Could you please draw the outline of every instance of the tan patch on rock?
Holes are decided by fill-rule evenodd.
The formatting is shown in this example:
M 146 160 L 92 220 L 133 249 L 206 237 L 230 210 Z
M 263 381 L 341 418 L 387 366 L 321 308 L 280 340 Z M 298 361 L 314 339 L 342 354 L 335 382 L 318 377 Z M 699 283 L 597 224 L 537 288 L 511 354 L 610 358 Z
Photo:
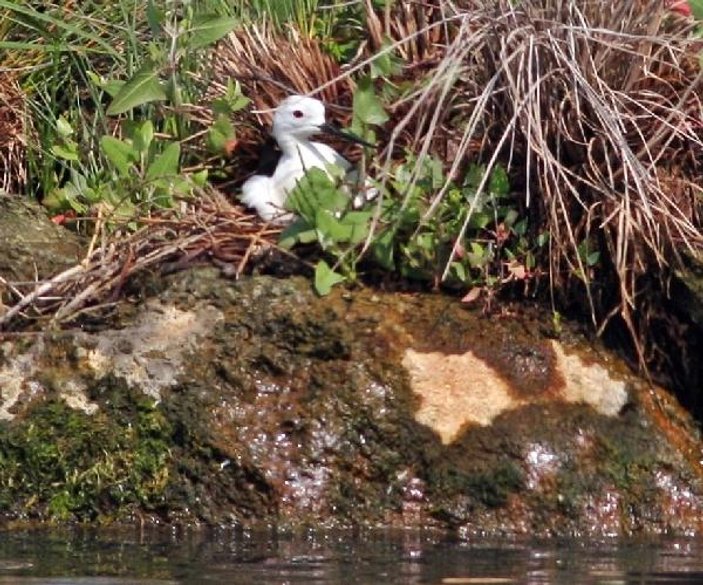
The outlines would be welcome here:
M 468 424 L 489 425 L 499 414 L 520 404 L 511 394 L 509 387 L 497 372 L 470 351 L 462 354 L 446 354 L 439 352 L 419 352 L 409 348 L 405 352 L 402 362 L 410 374 L 412 390 L 421 397 L 421 406 L 415 414 L 416 421 L 433 429 L 440 437 L 444 444 L 449 444 L 455 439 L 463 427 Z
M 556 359 L 556 370 L 563 378 L 565 382 L 564 387 L 560 389 L 561 396 L 565 401 L 573 403 L 584 403 L 593 407 L 597 412 L 609 416 L 616 416 L 628 401 L 628 394 L 624 381 L 613 379 L 604 367 L 595 363 L 589 364 L 576 354 L 570 355 L 565 353 L 563 347 L 558 342 L 553 341 L 552 346 Z
M 185 311 L 171 305 L 164 305 L 159 302 L 151 302 L 137 325 L 119 330 L 106 331 L 97 336 L 98 343 L 94 349 L 87 350 L 85 356 L 88 364 L 99 378 L 110 372 L 119 377 L 124 377 L 128 384 L 136 386 L 157 401 L 160 397 L 160 391 L 176 383 L 183 370 L 182 355 L 192 349 L 203 335 L 208 334 L 216 323 L 223 318 L 221 312 L 213 307 L 204 307 L 196 311 Z

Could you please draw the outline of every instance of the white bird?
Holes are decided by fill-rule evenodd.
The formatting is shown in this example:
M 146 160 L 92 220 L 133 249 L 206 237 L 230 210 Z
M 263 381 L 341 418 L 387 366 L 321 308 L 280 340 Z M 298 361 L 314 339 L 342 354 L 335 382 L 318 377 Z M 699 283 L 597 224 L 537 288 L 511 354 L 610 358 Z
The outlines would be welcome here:
M 263 220 L 283 223 L 292 220 L 294 216 L 285 210 L 286 200 L 306 171 L 312 168 L 319 168 L 326 171 L 331 177 L 329 170 L 330 165 L 336 165 L 347 173 L 351 168 L 351 164 L 331 147 L 323 143 L 310 140 L 313 135 L 321 133 L 335 134 L 348 140 L 369 146 L 373 146 L 354 136 L 340 131 L 326 123 L 324 106 L 322 102 L 310 97 L 299 95 L 292 95 L 283 100 L 275 110 L 271 132 L 281 151 L 281 156 L 272 176 L 258 174 L 251 177 L 242 186 L 241 201 L 249 207 L 253 208 Z M 365 198 L 372 198 L 373 193 Z

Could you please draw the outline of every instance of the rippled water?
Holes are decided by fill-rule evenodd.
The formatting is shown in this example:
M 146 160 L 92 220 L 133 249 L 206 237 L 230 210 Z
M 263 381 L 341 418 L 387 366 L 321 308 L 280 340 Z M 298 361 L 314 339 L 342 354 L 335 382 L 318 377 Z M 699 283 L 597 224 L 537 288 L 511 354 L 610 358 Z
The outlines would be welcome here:
M 85 530 L 72 532 L 62 531 L 10 532 L 0 533 L 0 583 L 68 585 L 87 584 L 107 585 L 192 583 L 269 584 L 434 584 L 456 585 L 499 584 L 699 585 L 703 584 L 703 540 L 675 539 L 652 541 L 560 542 L 488 542 L 460 543 L 432 535 L 398 532 L 311 534 L 307 536 L 291 536 L 227 531 L 138 533 Z

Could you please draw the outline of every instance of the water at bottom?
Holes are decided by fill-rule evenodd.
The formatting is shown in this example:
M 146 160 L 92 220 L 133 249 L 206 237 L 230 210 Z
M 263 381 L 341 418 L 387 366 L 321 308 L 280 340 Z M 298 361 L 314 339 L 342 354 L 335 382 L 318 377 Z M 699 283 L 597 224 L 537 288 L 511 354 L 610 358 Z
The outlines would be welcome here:
M 253 585 L 334 584 L 539 585 L 563 584 L 568 585 L 703 585 L 703 540 L 686 538 L 647 540 L 565 541 L 486 541 L 458 542 L 432 533 L 385 531 L 356 533 L 346 532 L 315 532 L 293 535 L 233 530 L 203 531 L 149 531 L 79 530 L 8 531 L 0 533 L 0 584 L 35 585 L 103 585 L 232 584 Z

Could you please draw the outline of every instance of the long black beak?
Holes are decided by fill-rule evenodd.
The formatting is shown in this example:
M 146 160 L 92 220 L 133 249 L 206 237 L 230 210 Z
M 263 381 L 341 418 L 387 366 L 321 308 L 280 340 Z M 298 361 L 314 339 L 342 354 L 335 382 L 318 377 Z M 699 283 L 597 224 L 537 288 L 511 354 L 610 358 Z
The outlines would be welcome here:
M 355 134 L 343 131 L 333 125 L 325 123 L 320 126 L 319 127 L 320 132 L 336 136 L 350 142 L 372 148 L 376 148 L 376 145 L 368 142 L 357 136 Z

